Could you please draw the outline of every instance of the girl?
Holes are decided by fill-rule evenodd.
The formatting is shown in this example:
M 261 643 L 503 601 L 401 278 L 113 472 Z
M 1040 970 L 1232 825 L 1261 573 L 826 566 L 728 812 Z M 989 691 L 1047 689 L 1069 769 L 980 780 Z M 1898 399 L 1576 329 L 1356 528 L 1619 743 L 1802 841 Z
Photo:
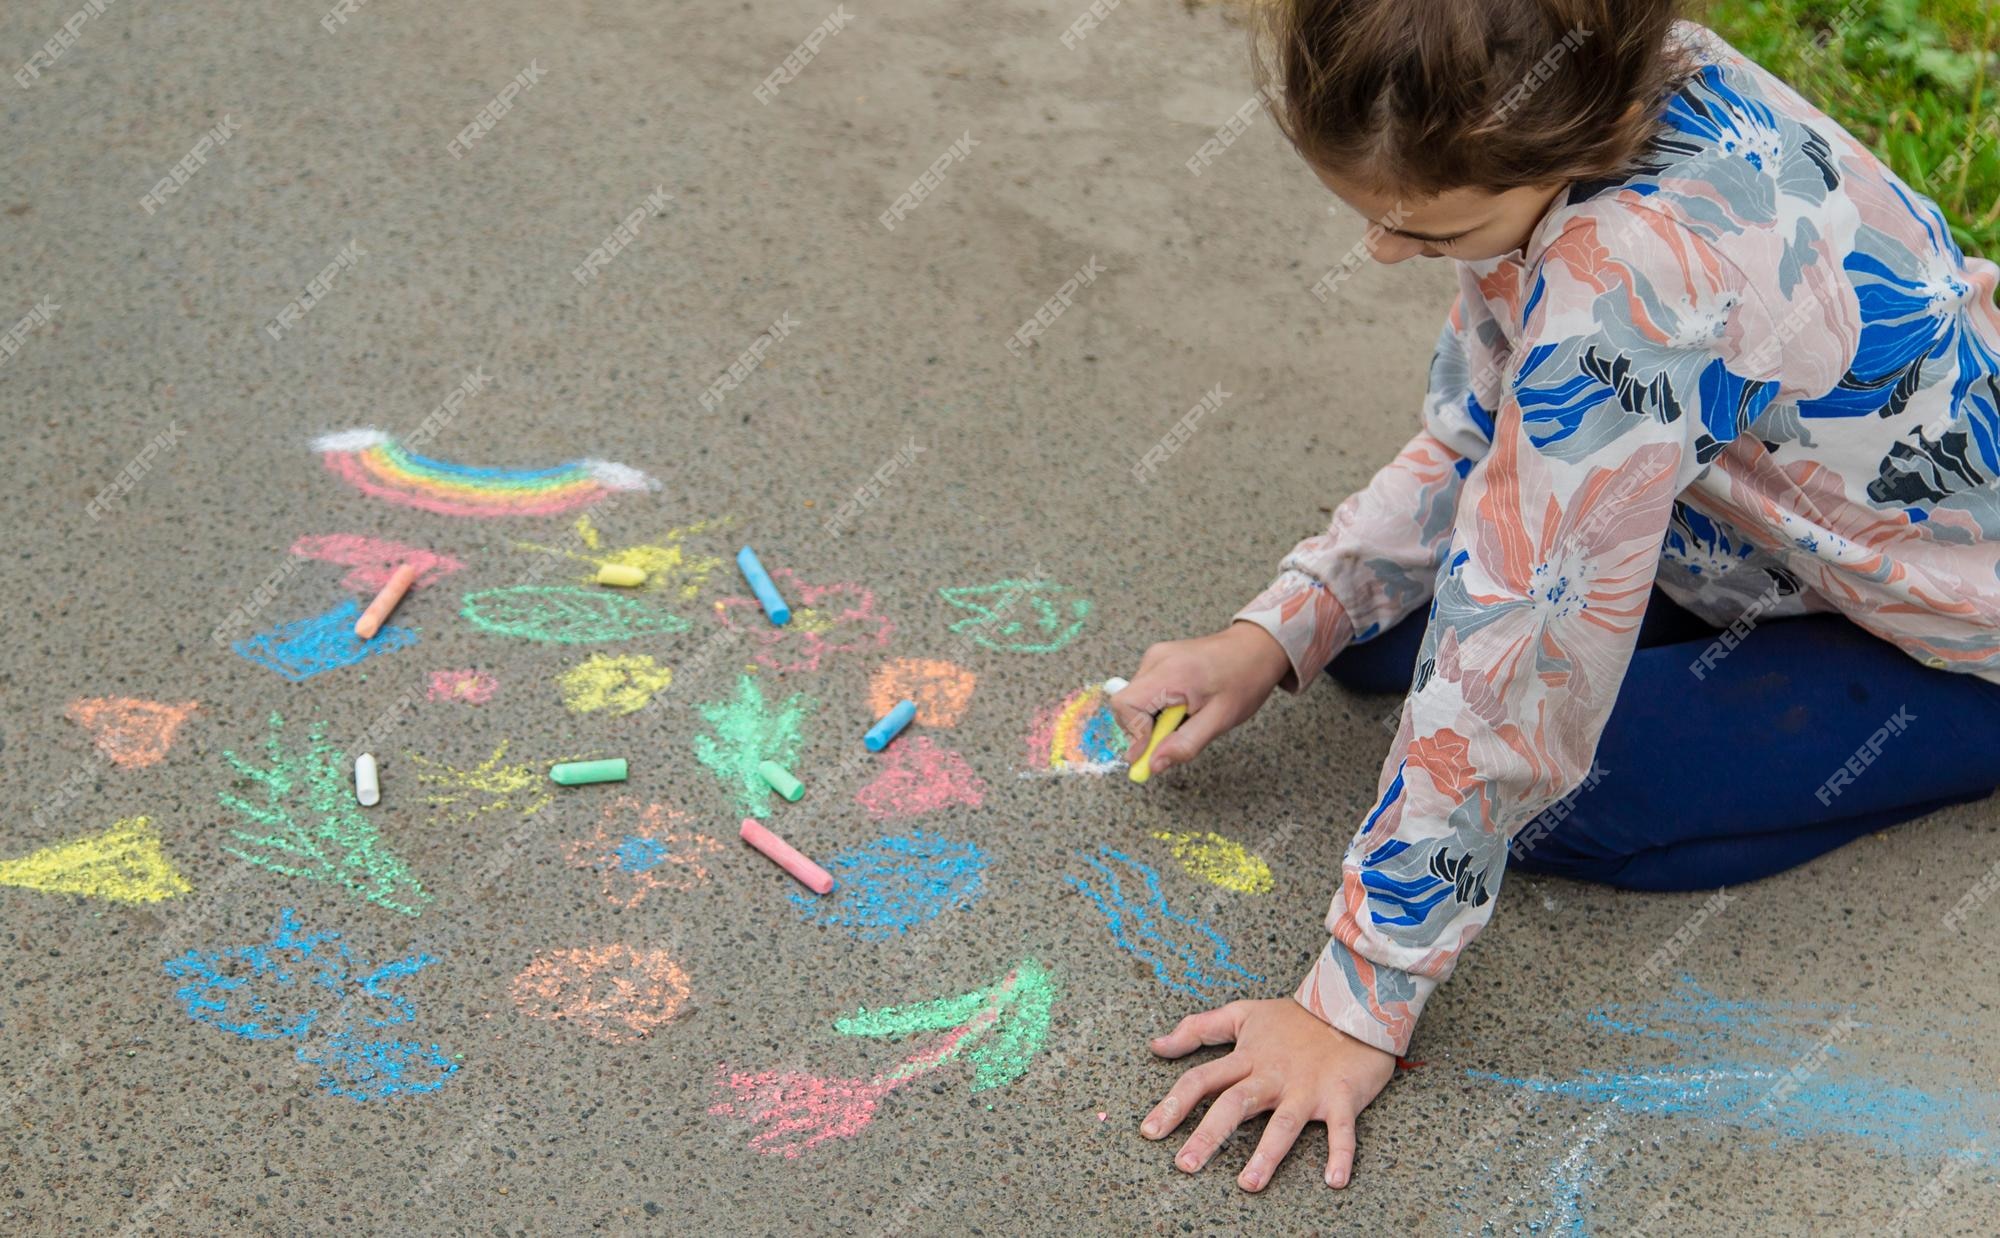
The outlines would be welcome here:
M 1356 1116 L 1385 1086 L 1427 1000 L 1492 914 L 1507 865 L 1638 889 L 1682 890 L 1751 881 L 2000 783 L 2000 267 L 1960 254 L 1939 211 L 1803 98 L 1659 0 L 1279 0 L 1263 63 L 1281 128 L 1326 187 L 1370 221 L 1376 259 L 1453 258 L 1460 289 L 1433 361 L 1420 431 L 1222 633 L 1153 646 L 1113 705 L 1122 726 L 1143 745 L 1154 711 L 1182 702 L 1190 716 L 1152 760 L 1155 771 L 1188 761 L 1282 686 L 1297 692 L 1326 670 L 1351 688 L 1408 691 L 1375 802 L 1350 843 L 1326 924 L 1333 936 L 1291 999 L 1239 1002 L 1186 1019 L 1151 1047 L 1166 1058 L 1233 1041 L 1233 1052 L 1187 1071 L 1141 1125 L 1163 1139 L 1205 1098 L 1216 1098 L 1176 1161 L 1195 1172 L 1246 1118 L 1272 1114 L 1238 1183 L 1260 1190 L 1310 1120 L 1329 1127 L 1328 1185 L 1349 1181 Z

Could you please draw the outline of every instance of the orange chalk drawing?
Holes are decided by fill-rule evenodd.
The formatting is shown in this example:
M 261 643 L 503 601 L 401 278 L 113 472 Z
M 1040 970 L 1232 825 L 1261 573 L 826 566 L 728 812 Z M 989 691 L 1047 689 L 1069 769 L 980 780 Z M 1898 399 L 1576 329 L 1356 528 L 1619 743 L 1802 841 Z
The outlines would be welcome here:
M 137 768 L 158 764 L 170 749 L 182 723 L 200 706 L 194 700 L 174 705 L 138 698 L 82 698 L 68 705 L 67 716 L 86 729 L 98 751 L 120 767 Z
M 686 971 L 662 951 L 636 948 L 623 943 L 593 947 L 542 951 L 512 982 L 512 997 L 525 1016 L 566 1024 L 587 1035 L 614 1044 L 636 1043 L 677 1015 L 692 991 Z
M 148 904 L 191 892 L 191 886 L 163 851 L 160 840 L 146 816 L 121 819 L 99 834 L 47 847 L 20 858 L 0 862 L 0 885 L 30 889 L 48 893 L 73 894 L 129 904 Z
M 668 530 L 660 544 L 638 544 L 616 549 L 605 549 L 602 535 L 588 516 L 580 516 L 573 529 L 584 548 L 582 552 L 560 547 L 547 547 L 525 542 L 514 542 L 515 548 L 565 557 L 591 565 L 578 579 L 594 582 L 597 571 L 606 566 L 633 567 L 645 573 L 644 590 L 675 591 L 683 600 L 696 597 L 711 574 L 725 562 L 718 556 L 689 554 L 681 543 L 690 536 L 719 531 L 731 524 L 730 518 L 710 520 Z
M 874 673 L 869 686 L 869 702 L 873 715 L 879 718 L 904 699 L 912 700 L 917 706 L 917 723 L 923 727 L 946 728 L 955 726 L 964 714 L 977 682 L 976 673 L 945 660 L 905 658 L 888 661 Z
M 605 898 L 614 906 L 634 908 L 655 891 L 685 892 L 708 880 L 709 872 L 701 860 L 722 850 L 718 840 L 688 828 L 689 815 L 659 803 L 641 806 L 634 798 L 622 796 L 611 802 L 593 834 L 570 845 L 567 858 L 571 867 L 594 869 L 600 874 Z

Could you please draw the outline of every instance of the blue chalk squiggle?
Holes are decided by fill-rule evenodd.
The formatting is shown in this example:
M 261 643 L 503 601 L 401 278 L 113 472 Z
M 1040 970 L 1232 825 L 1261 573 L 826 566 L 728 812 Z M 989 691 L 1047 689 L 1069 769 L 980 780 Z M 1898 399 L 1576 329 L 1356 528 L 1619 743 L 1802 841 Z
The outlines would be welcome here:
M 1127 897 L 1117 874 L 1099 858 L 1080 855 L 1106 881 L 1109 891 L 1102 891 L 1086 879 L 1066 875 L 1065 880 L 1090 898 L 1104 916 L 1118 946 L 1152 965 L 1156 978 L 1170 989 L 1204 999 L 1212 989 L 1231 989 L 1265 980 L 1230 960 L 1231 948 L 1207 923 L 1174 912 L 1166 903 L 1157 871 L 1111 848 L 1101 846 L 1097 856 L 1119 861 L 1142 879 L 1147 889 L 1144 900 Z M 1193 930 L 1207 945 L 1205 956 L 1198 943 L 1185 939 L 1185 934 L 1170 935 L 1167 926 Z

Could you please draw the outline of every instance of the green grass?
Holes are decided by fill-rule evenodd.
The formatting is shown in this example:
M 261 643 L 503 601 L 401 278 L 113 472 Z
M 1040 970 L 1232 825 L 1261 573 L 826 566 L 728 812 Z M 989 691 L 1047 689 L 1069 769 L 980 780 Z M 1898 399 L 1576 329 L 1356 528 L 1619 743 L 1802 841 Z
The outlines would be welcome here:
M 1886 159 L 1900 176 L 1941 205 L 1961 246 L 1969 252 L 2000 259 L 2000 7 L 1986 0 L 1715 0 L 1696 6 L 1698 17 L 1740 50 L 1783 79 Z

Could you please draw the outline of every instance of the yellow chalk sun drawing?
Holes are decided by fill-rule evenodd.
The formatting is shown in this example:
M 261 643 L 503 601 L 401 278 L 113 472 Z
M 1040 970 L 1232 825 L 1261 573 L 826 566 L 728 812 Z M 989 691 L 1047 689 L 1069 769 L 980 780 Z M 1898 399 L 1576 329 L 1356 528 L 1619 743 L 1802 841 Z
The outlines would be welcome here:
M 413 752 L 406 754 L 420 766 L 441 772 L 418 772 L 419 782 L 433 789 L 426 801 L 442 812 L 433 820 L 452 818 L 468 821 L 488 812 L 512 812 L 524 817 L 537 813 L 552 800 L 551 786 L 545 770 L 523 763 L 502 766 L 501 761 L 508 749 L 504 740 L 488 760 L 467 770 L 425 758 Z
M 1174 857 L 1186 872 L 1197 879 L 1238 893 L 1257 895 L 1269 893 L 1274 887 L 1273 875 L 1267 863 L 1260 857 L 1249 852 L 1240 844 L 1211 832 L 1195 833 L 1158 832 L 1152 837 L 1169 843 Z
M 640 544 L 606 550 L 601 533 L 587 515 L 579 517 L 573 529 L 584 549 L 580 551 L 516 541 L 516 548 L 574 559 L 591 565 L 591 571 L 584 579 L 593 579 L 597 570 L 608 565 L 634 567 L 646 573 L 643 590 L 674 591 L 683 599 L 695 598 L 713 572 L 725 563 L 719 556 L 691 554 L 681 545 L 686 537 L 721 530 L 730 523 L 730 518 L 703 521 L 667 531 L 661 544 Z
M 601 712 L 630 714 L 643 708 L 672 682 L 672 670 L 646 655 L 615 655 L 597 654 L 563 674 L 559 681 L 565 706 L 573 713 L 582 714 Z

